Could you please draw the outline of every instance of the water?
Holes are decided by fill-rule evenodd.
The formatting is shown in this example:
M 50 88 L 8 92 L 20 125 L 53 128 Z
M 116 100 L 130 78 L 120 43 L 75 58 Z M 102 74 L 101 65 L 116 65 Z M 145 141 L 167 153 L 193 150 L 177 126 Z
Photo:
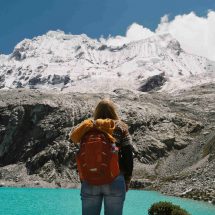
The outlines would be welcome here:
M 80 190 L 76 189 L 65 189 L 23 188 L 0 188 L 0 215 L 81 215 L 81 211 Z M 146 191 L 138 191 L 130 190 L 127 194 L 126 200 L 124 208 L 124 215 L 147 215 L 148 208 L 155 202 L 162 201 L 170 201 L 181 206 L 191 213 L 193 215 L 215 215 L 215 206 L 208 203 L 171 197 L 162 195 L 156 192 Z

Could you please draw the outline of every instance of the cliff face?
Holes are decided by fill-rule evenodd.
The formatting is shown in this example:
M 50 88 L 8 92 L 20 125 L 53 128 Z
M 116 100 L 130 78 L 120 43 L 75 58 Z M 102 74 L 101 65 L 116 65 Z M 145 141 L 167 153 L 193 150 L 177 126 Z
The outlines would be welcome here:
M 145 94 L 140 92 L 118 89 L 110 94 L 70 93 L 64 94 L 51 91 L 45 92 L 36 90 L 16 89 L 8 91 L 1 91 L 0 98 L 0 179 L 1 185 L 27 186 L 57 186 L 70 187 L 78 184 L 78 178 L 76 170 L 75 158 L 76 146 L 68 140 L 69 131 L 84 119 L 91 117 L 94 108 L 100 99 L 110 97 L 117 105 L 122 119 L 129 125 L 129 129 L 132 136 L 134 149 L 135 165 L 133 180 L 133 186 L 137 186 L 138 182 L 147 181 L 151 188 L 160 190 L 169 194 L 179 195 L 191 187 L 196 187 L 193 179 L 198 182 L 198 189 L 215 189 L 213 181 L 214 159 L 214 150 L 205 150 L 214 148 L 211 138 L 215 129 L 215 114 L 214 110 L 215 102 L 215 88 L 213 84 L 199 86 L 175 95 L 160 93 Z M 180 180 L 187 182 L 180 186 Z M 205 181 L 210 182 L 206 186 Z

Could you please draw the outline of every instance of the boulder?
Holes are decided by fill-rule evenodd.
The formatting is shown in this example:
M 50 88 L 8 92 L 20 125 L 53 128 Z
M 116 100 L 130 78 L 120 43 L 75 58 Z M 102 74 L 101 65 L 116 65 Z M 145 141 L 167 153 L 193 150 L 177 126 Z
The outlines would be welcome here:
M 139 91 L 144 92 L 156 91 L 160 89 L 164 84 L 167 80 L 164 75 L 164 73 L 160 73 L 162 74 L 151 76 L 153 77 L 150 77 L 146 80 L 142 84 L 138 89 Z

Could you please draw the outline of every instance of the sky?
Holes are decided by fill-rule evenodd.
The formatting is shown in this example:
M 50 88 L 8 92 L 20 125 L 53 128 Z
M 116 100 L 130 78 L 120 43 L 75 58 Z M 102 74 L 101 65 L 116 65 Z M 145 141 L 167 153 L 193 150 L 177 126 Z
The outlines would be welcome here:
M 7 54 L 12 52 L 16 44 L 26 38 L 32 38 L 44 34 L 50 30 L 61 30 L 66 33 L 79 34 L 83 33 L 92 38 L 105 38 L 109 44 L 115 44 L 127 43 L 135 40 L 142 39 L 155 34 L 167 32 L 172 34 L 188 52 L 204 56 L 215 61 L 215 0 L 0 0 L 0 53 Z

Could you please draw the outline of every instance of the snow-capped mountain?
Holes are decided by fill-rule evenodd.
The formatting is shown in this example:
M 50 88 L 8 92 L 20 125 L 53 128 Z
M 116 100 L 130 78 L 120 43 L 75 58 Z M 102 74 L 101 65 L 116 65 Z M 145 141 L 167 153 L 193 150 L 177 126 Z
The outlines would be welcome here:
M 155 89 L 163 91 L 174 91 L 190 87 L 196 85 L 215 81 L 215 63 L 203 57 L 197 56 L 187 53 L 181 49 L 179 42 L 174 39 L 171 35 L 167 34 L 152 37 L 125 45 L 117 47 L 108 46 L 105 42 L 92 39 L 84 35 L 68 35 L 61 31 L 49 31 L 47 34 L 30 39 L 26 39 L 20 42 L 14 49 L 13 53 L 9 55 L 0 55 L 0 89 L 21 88 L 31 88 L 48 89 L 53 88 L 65 91 L 92 92 L 109 92 L 119 88 L 128 88 L 134 90 L 149 91 Z

